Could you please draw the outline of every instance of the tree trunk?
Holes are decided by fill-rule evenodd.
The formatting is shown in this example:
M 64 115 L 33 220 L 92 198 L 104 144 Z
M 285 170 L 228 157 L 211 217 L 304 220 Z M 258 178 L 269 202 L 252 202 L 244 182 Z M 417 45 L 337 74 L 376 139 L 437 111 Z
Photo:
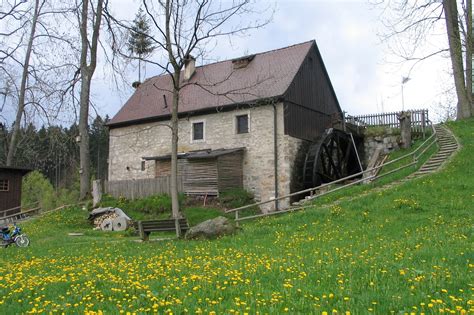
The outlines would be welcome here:
M 179 89 L 174 86 L 173 93 L 173 99 L 171 121 L 172 138 L 171 159 L 171 187 L 172 210 L 173 218 L 178 219 L 180 216 L 180 211 L 178 193 L 178 167 L 177 163 L 178 161 L 177 157 L 178 141 L 178 116 L 179 94 Z M 180 71 L 175 71 L 173 77 L 175 82 L 179 85 L 180 75 Z
M 449 47 L 454 79 L 458 101 L 457 108 L 457 119 L 463 119 L 471 116 L 471 106 L 467 92 L 464 77 L 464 72 L 462 50 L 458 21 L 458 13 L 456 0 L 443 0 L 443 5 L 445 16 Z
M 471 106 L 471 114 L 474 113 L 474 109 L 472 83 L 472 78 L 473 74 L 472 69 L 473 48 L 472 27 L 472 0 L 467 0 L 466 3 L 466 62 L 466 82 L 467 92 Z
M 24 61 L 23 66 L 22 76 L 20 88 L 19 95 L 18 107 L 12 133 L 11 141 L 10 142 L 7 157 L 6 166 L 12 166 L 18 140 L 18 136 L 20 131 L 20 127 L 21 121 L 23 115 L 25 104 L 25 97 L 27 85 L 28 74 L 31 55 L 36 29 L 39 12 L 39 6 L 40 8 L 39 0 L 36 0 L 34 10 L 30 34 Z
M 79 130 L 80 138 L 80 197 L 82 200 L 87 199 L 90 195 L 90 160 L 89 137 L 89 129 L 88 122 L 91 79 L 91 76 L 86 69 L 82 74 L 81 79 L 80 106 Z
M 138 71 L 139 73 L 139 77 L 138 82 L 141 83 L 141 55 L 139 55 L 139 61 L 138 59 L 139 67 Z
M 81 76 L 80 107 L 79 129 L 80 137 L 80 198 L 83 200 L 90 197 L 91 184 L 90 181 L 90 159 L 89 136 L 89 127 L 88 123 L 89 115 L 90 91 L 92 78 L 96 68 L 98 40 L 101 23 L 103 4 L 103 0 L 97 0 L 97 8 L 93 9 L 94 14 L 92 36 L 90 43 L 88 37 L 88 24 L 89 8 L 88 10 L 89 1 L 83 1 L 80 23 L 81 47 L 81 58 L 80 62 Z

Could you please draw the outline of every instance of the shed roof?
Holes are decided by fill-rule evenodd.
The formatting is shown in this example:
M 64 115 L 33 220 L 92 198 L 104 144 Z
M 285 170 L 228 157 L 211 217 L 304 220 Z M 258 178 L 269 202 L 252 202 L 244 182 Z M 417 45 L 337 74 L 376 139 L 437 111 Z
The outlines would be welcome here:
M 191 159 L 189 160 L 198 159 L 207 159 L 216 158 L 223 155 L 244 151 L 245 149 L 243 146 L 238 148 L 226 149 L 218 149 L 214 150 L 208 149 L 204 150 L 192 151 L 185 153 L 178 153 L 178 159 Z M 171 159 L 171 154 L 166 154 L 168 155 L 156 156 L 146 157 L 142 157 L 142 159 L 147 160 L 167 160 Z
M 284 95 L 290 85 L 311 48 L 317 44 L 313 40 L 304 43 L 240 58 L 214 63 L 198 67 L 189 81 L 185 82 L 180 94 L 179 113 L 192 113 L 207 109 L 214 109 L 218 110 L 229 105 L 254 103 L 263 99 L 268 99 Z M 167 74 L 150 78 L 141 84 L 130 98 L 108 124 L 111 127 L 156 120 L 171 115 L 172 91 L 171 77 Z M 234 67 L 234 63 L 246 58 L 250 62 L 246 65 L 241 67 Z
M 19 167 L 5 166 L 0 166 L 0 172 L 4 171 L 17 172 L 22 174 L 23 175 L 24 175 L 32 171 L 31 169 Z

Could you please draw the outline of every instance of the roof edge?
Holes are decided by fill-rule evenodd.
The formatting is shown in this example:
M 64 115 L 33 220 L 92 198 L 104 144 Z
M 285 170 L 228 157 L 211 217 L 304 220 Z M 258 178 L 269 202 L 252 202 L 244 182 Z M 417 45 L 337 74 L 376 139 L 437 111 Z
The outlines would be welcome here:
M 197 116 L 206 114 L 217 113 L 224 111 L 231 111 L 235 109 L 240 107 L 251 106 L 256 107 L 261 106 L 270 105 L 272 101 L 282 101 L 282 95 L 272 97 L 260 99 L 255 99 L 251 101 L 243 103 L 234 103 L 226 105 L 219 107 L 219 110 L 217 112 L 217 107 L 209 107 L 197 110 L 182 112 L 178 112 L 178 118 Z M 133 125 L 140 124 L 169 120 L 171 117 L 170 113 L 166 115 L 163 115 L 143 118 L 114 123 L 109 122 L 105 125 L 112 129 L 126 127 Z

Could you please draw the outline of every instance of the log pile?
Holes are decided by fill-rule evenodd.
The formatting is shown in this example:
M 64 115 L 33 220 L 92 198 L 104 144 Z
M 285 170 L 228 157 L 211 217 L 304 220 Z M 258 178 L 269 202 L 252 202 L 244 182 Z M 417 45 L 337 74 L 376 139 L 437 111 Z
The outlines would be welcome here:
M 94 226 L 93 230 L 114 231 L 125 231 L 130 224 L 131 220 L 120 208 L 106 207 L 108 208 L 99 208 L 92 210 L 89 215 L 88 219 Z
M 102 215 L 96 217 L 93 222 L 94 226 L 94 230 L 99 230 L 104 229 L 101 227 L 105 227 L 105 230 L 113 230 L 111 229 L 107 229 L 106 226 L 106 225 L 111 223 L 114 219 L 119 217 L 120 216 L 116 213 L 112 212 L 109 212 Z

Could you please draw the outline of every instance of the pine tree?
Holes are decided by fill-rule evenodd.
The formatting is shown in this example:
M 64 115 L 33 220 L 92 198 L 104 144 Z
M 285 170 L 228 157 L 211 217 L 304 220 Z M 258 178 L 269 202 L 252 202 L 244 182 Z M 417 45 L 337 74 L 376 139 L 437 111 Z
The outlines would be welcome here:
M 150 30 L 150 26 L 149 21 L 146 17 L 142 9 L 140 8 L 133 22 L 134 24 L 131 29 L 129 34 L 128 45 L 129 50 L 133 56 L 133 54 L 138 55 L 139 67 L 139 75 L 138 82 L 141 82 L 141 62 L 143 58 L 152 53 L 154 49 L 153 43 L 151 39 Z

